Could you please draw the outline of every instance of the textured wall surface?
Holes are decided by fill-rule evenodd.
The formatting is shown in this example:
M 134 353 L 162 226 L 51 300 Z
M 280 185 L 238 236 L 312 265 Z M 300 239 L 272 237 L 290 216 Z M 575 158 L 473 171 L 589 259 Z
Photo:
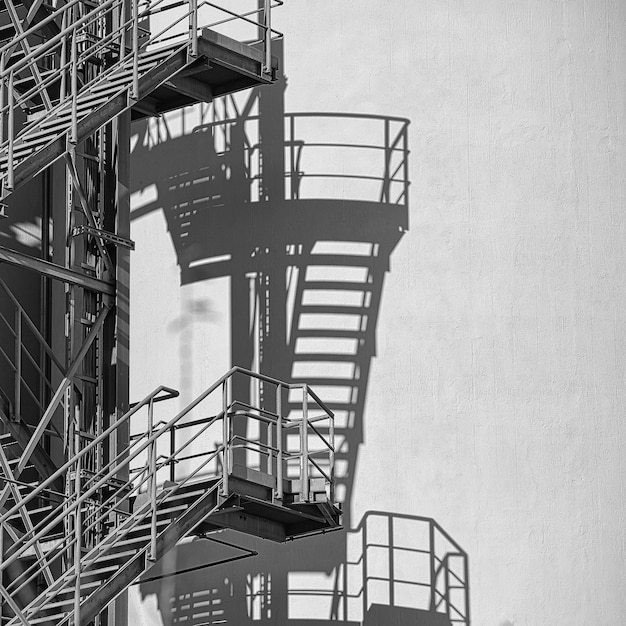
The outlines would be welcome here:
M 302 222 L 315 224 L 315 209 L 328 228 L 328 241 L 348 241 L 352 222 L 357 243 L 379 245 L 366 262 L 378 310 L 367 312 L 367 354 L 361 353 L 352 372 L 354 397 L 345 402 L 351 448 L 344 471 L 347 535 L 340 548 L 348 555 L 356 528 L 371 511 L 436 521 L 468 555 L 471 623 L 480 626 L 590 625 L 617 626 L 626 622 L 624 411 L 626 364 L 626 181 L 626 4 L 617 0 L 485 0 L 291 1 L 275 13 L 276 27 L 285 32 L 284 58 L 287 81 L 272 97 L 289 113 L 313 113 L 304 142 L 384 144 L 377 121 L 392 118 L 408 119 L 408 200 L 381 199 L 376 209 L 364 178 L 306 178 L 317 166 L 337 174 L 382 172 L 376 153 L 345 148 L 303 152 Z M 181 143 L 172 139 L 167 162 L 147 168 L 135 163 L 132 276 L 132 390 L 136 398 L 160 383 L 178 386 L 187 400 L 230 367 L 248 323 L 249 311 L 234 310 L 231 289 L 253 266 L 197 278 L 185 274 L 168 215 L 175 195 L 159 204 L 154 185 L 175 167 Z M 294 587 L 331 591 L 340 563 L 318 564 L 323 539 L 302 540 L 282 553 L 261 542 L 259 563 L 218 576 L 245 576 L 250 588 L 276 565 L 263 565 L 263 549 L 283 560 L 281 572 L 274 571 L 274 614 L 260 607 L 258 620 L 282 624 L 300 618 L 361 622 L 368 608 L 336 613 L 325 594 L 293 594 Z M 283 218 L 291 207 L 273 190 L 259 222 L 247 236 L 278 246 L 303 240 Z M 162 589 L 143 587 L 134 596 L 132 623 L 169 624 L 181 618 L 165 609 Z M 205 108 L 170 117 L 174 136 L 184 136 L 212 113 Z M 410 623 L 400 607 L 411 607 L 413 590 L 398 585 L 396 595 L 371 602 L 398 608 L 391 623 Z M 220 248 L 209 217 L 195 234 L 199 241 L 216 239 L 216 255 L 236 252 L 238 232 Z M 253 600 L 242 594 L 239 607 L 222 615 L 228 624 L 257 619 Z M 297 376 L 288 346 L 278 355 L 280 375 Z M 213 164 L 199 140 L 191 145 L 199 161 Z M 135 151 L 148 144 L 149 129 L 138 128 Z M 237 209 L 239 201 L 226 183 L 221 195 Z M 218 623 L 215 617 L 191 618 L 191 623 Z M 336 113 L 353 116 L 337 125 Z M 329 394 L 341 393 L 337 385 L 327 385 Z M 171 578 L 166 593 L 177 594 Z

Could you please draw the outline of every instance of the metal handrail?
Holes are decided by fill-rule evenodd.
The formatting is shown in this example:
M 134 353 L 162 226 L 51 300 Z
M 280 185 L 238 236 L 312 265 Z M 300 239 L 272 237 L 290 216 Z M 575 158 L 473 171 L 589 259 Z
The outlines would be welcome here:
M 155 445 L 156 440 L 167 432 L 173 432 L 173 426 L 205 399 L 237 374 L 243 374 L 250 378 L 277 385 L 282 389 L 306 389 L 306 385 L 298 384 L 288 384 L 270 377 L 254 373 L 236 366 L 230 370 L 197 398 L 163 426 L 146 436 L 144 440 L 131 451 L 136 442 L 130 445 L 118 456 L 125 455 L 123 461 L 96 479 L 96 475 L 85 483 L 80 495 L 70 503 L 66 502 L 60 515 L 50 515 L 37 525 L 32 532 L 26 534 L 27 540 L 12 554 L 0 564 L 0 571 L 4 570 L 22 554 L 42 538 L 62 519 L 86 502 L 124 467 L 128 467 L 133 460 L 150 447 Z M 131 409 L 63 465 L 17 504 L 0 517 L 0 525 L 45 490 L 59 477 L 65 475 L 70 468 L 80 466 L 80 461 L 134 415 L 144 406 L 151 407 L 156 397 L 164 391 L 173 392 L 168 387 L 160 386 Z M 222 464 L 225 469 L 224 480 L 226 482 L 229 465 L 227 448 L 232 442 L 229 436 L 223 446 L 225 457 Z M 221 417 L 225 423 L 229 420 L 228 412 L 224 412 L 211 420 L 203 429 L 205 431 Z M 156 470 L 156 457 L 152 462 L 152 469 L 140 484 L 155 478 Z M 173 452 L 172 458 L 188 446 L 192 441 L 188 441 Z M 114 493 L 118 494 L 131 483 L 127 481 Z M 172 460 L 168 457 L 158 466 L 163 467 Z M 279 453 L 282 446 L 282 436 L 277 441 Z M 308 489 L 304 474 L 303 476 L 303 489 Z M 301 451 L 304 457 L 307 453 L 306 445 Z M 135 484 L 131 492 L 135 492 L 139 487 Z M 122 499 L 127 499 L 131 496 L 127 492 Z M 210 459 L 203 463 L 202 467 L 209 463 Z M 106 502 L 98 508 L 104 509 Z M 301 422 L 306 425 L 306 419 Z
M 33 96 L 40 94 L 48 101 L 47 88 L 60 74 L 63 87 L 60 91 L 58 101 L 48 107 L 47 116 L 53 116 L 71 103 L 71 127 L 63 133 L 69 133 L 69 142 L 75 142 L 77 138 L 78 109 L 77 104 L 79 91 L 76 68 L 87 59 L 109 46 L 119 38 L 119 62 L 130 58 L 132 65 L 132 81 L 120 87 L 120 92 L 129 90 L 131 98 L 138 98 L 139 79 L 138 62 L 140 53 L 170 37 L 164 39 L 163 35 L 185 20 L 189 20 L 189 31 L 183 45 L 190 48 L 190 56 L 196 56 L 198 48 L 198 13 L 204 7 L 209 7 L 230 16 L 200 28 L 208 28 L 238 20 L 257 26 L 263 34 L 264 59 L 263 68 L 264 73 L 271 73 L 271 47 L 273 39 L 283 35 L 271 27 L 271 8 L 282 5 L 280 0 L 274 3 L 269 0 L 265 0 L 263 8 L 238 14 L 227 8 L 205 0 L 199 3 L 195 0 L 188 0 L 189 10 L 158 33 L 139 41 L 139 21 L 155 10 L 163 10 L 182 5 L 178 3 L 157 9 L 164 0 L 142 4 L 145 9 L 140 10 L 138 0 L 134 0 L 131 16 L 78 54 L 77 49 L 77 36 L 92 24 L 100 22 L 106 14 L 122 10 L 125 5 L 121 0 L 107 0 L 75 20 L 73 12 L 81 0 L 71 0 L 40 21 L 29 28 L 0 49 L 0 114 L 8 116 L 6 139 L 0 136 L 0 149 L 6 152 L 8 158 L 5 187 L 10 191 L 14 185 L 14 143 L 18 134 L 24 134 L 39 124 L 38 120 L 34 120 L 17 130 L 14 120 L 14 109 L 19 106 L 26 106 Z M 37 63 L 52 54 L 55 49 L 61 57 L 60 67 L 42 81 L 39 77 L 35 85 L 24 93 L 14 92 L 14 78 L 29 66 L 38 78 L 39 74 Z M 12 50 L 29 36 L 53 20 L 61 21 L 61 31 L 8 67 L 4 67 Z M 80 87 L 80 91 L 88 89 L 107 77 L 110 73 L 104 71 Z M 67 83 L 66 74 L 69 70 L 71 74 L 71 90 L 65 89 Z M 255 14 L 262 14 L 256 21 L 249 17 Z M 130 52 L 126 51 L 125 40 L 130 42 Z M 71 45 L 71 54 L 67 54 L 68 38 Z M 5 103 L 4 91 L 8 86 L 8 96 Z M 179 37 L 182 33 L 171 36 Z

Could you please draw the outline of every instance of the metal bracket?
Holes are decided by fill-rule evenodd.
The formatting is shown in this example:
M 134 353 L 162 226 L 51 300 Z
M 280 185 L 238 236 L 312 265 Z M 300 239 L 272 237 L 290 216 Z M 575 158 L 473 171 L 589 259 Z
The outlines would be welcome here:
M 2 203 L 0 203 L 0 218 L 6 218 L 8 217 L 6 213 L 7 205 Z
M 86 225 L 81 225 L 79 226 L 75 226 L 72 230 L 72 236 L 76 237 L 84 234 L 88 234 L 102 239 L 114 244 L 115 245 L 124 247 L 134 251 L 135 247 L 135 243 L 131 240 L 109 232 Z

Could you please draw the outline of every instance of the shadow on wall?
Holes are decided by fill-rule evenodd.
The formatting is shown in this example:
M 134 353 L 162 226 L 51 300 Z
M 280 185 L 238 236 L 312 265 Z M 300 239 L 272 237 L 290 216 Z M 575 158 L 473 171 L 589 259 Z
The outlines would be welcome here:
M 345 528 L 353 528 L 350 502 L 359 446 L 363 443 L 363 420 L 370 365 L 375 352 L 377 318 L 391 254 L 408 227 L 408 119 L 351 114 L 284 113 L 285 81 L 271 88 L 219 99 L 207 111 L 210 116 L 190 132 L 173 135 L 166 119 L 136 125 L 133 155 L 133 220 L 156 210 L 164 213 L 180 267 L 182 285 L 224 276 L 231 278 L 231 363 L 281 379 L 309 383 L 335 413 L 337 499 L 343 504 Z M 172 577 L 169 573 L 221 560 L 223 550 L 240 553 L 201 539 L 181 545 L 159 568 L 167 577 L 141 584 L 141 595 L 157 593 L 163 624 L 271 623 L 276 624 L 325 624 L 329 621 L 370 624 L 468 625 L 467 557 L 431 519 L 371 512 L 351 531 L 341 531 L 280 546 L 224 532 L 223 536 L 261 554 L 255 558 Z M 429 529 L 417 548 L 402 545 L 422 535 L 409 530 L 410 523 Z M 453 547 L 438 553 L 433 537 L 438 533 Z M 411 559 L 428 564 L 422 573 Z M 461 588 L 463 600 L 451 598 Z M 252 391 L 240 389 L 237 398 Z M 386 531 L 372 531 L 382 523 Z

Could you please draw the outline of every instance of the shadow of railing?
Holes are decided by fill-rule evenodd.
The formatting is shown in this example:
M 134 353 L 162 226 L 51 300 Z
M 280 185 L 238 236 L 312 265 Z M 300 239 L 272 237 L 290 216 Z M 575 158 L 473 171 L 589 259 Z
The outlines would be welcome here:
M 273 554 L 281 560 L 270 570 L 262 557 L 223 565 L 219 562 L 234 553 L 221 545 L 216 546 L 197 540 L 179 547 L 176 559 L 169 564 L 170 574 L 182 568 L 193 568 L 193 572 L 184 572 L 169 579 L 171 587 L 165 588 L 154 581 L 142 584 L 142 594 L 157 593 L 164 624 L 286 624 L 290 626 L 329 626 L 334 623 L 369 626 L 388 624 L 399 626 L 470 626 L 469 605 L 469 570 L 467 554 L 434 519 L 377 511 L 369 511 L 353 531 L 336 533 L 312 540 L 316 549 L 332 549 L 341 544 L 348 546 L 344 562 L 328 571 L 315 568 L 315 556 L 304 566 L 310 568 L 300 572 L 293 566 L 298 554 L 297 544 L 283 547 Z M 282 589 L 281 578 L 288 579 L 288 589 Z M 286 604 L 278 601 L 281 593 L 286 593 Z M 193 566 L 203 563 L 206 569 L 198 570 Z
M 359 448 L 362 444 L 370 367 L 376 352 L 376 331 L 386 275 L 393 252 L 408 228 L 408 120 L 399 117 L 342 113 L 284 113 L 284 82 L 269 89 L 222 98 L 203 111 L 193 130 L 185 131 L 185 119 L 152 120 L 136 127 L 133 167 L 133 220 L 161 210 L 174 246 L 183 286 L 225 276 L 230 279 L 230 338 L 232 362 L 272 376 L 311 384 L 335 414 L 336 499 L 343 504 L 345 528 L 353 528 L 351 498 Z M 280 546 L 246 539 L 245 547 L 260 552 L 257 558 L 214 567 L 215 552 L 201 549 L 202 542 L 182 545 L 161 567 L 169 571 L 166 582 L 141 583 L 141 595 L 156 594 L 163 624 L 281 624 L 314 626 L 328 623 L 449 625 L 456 623 L 469 626 L 466 555 L 431 519 L 371 512 L 351 531 L 341 531 Z M 397 527 L 411 522 L 427 529 L 425 542 L 415 551 L 404 547 Z M 423 555 L 432 569 L 410 573 L 406 585 L 399 567 L 408 556 Z M 390 531 L 376 546 L 372 527 L 384 522 Z M 203 573 L 171 573 L 207 564 Z M 384 567 L 373 556 L 376 551 L 387 551 Z M 454 578 L 466 594 L 459 600 Z M 190 371 L 194 364 L 189 360 L 181 365 Z M 443 537 L 451 544 L 443 551 Z

